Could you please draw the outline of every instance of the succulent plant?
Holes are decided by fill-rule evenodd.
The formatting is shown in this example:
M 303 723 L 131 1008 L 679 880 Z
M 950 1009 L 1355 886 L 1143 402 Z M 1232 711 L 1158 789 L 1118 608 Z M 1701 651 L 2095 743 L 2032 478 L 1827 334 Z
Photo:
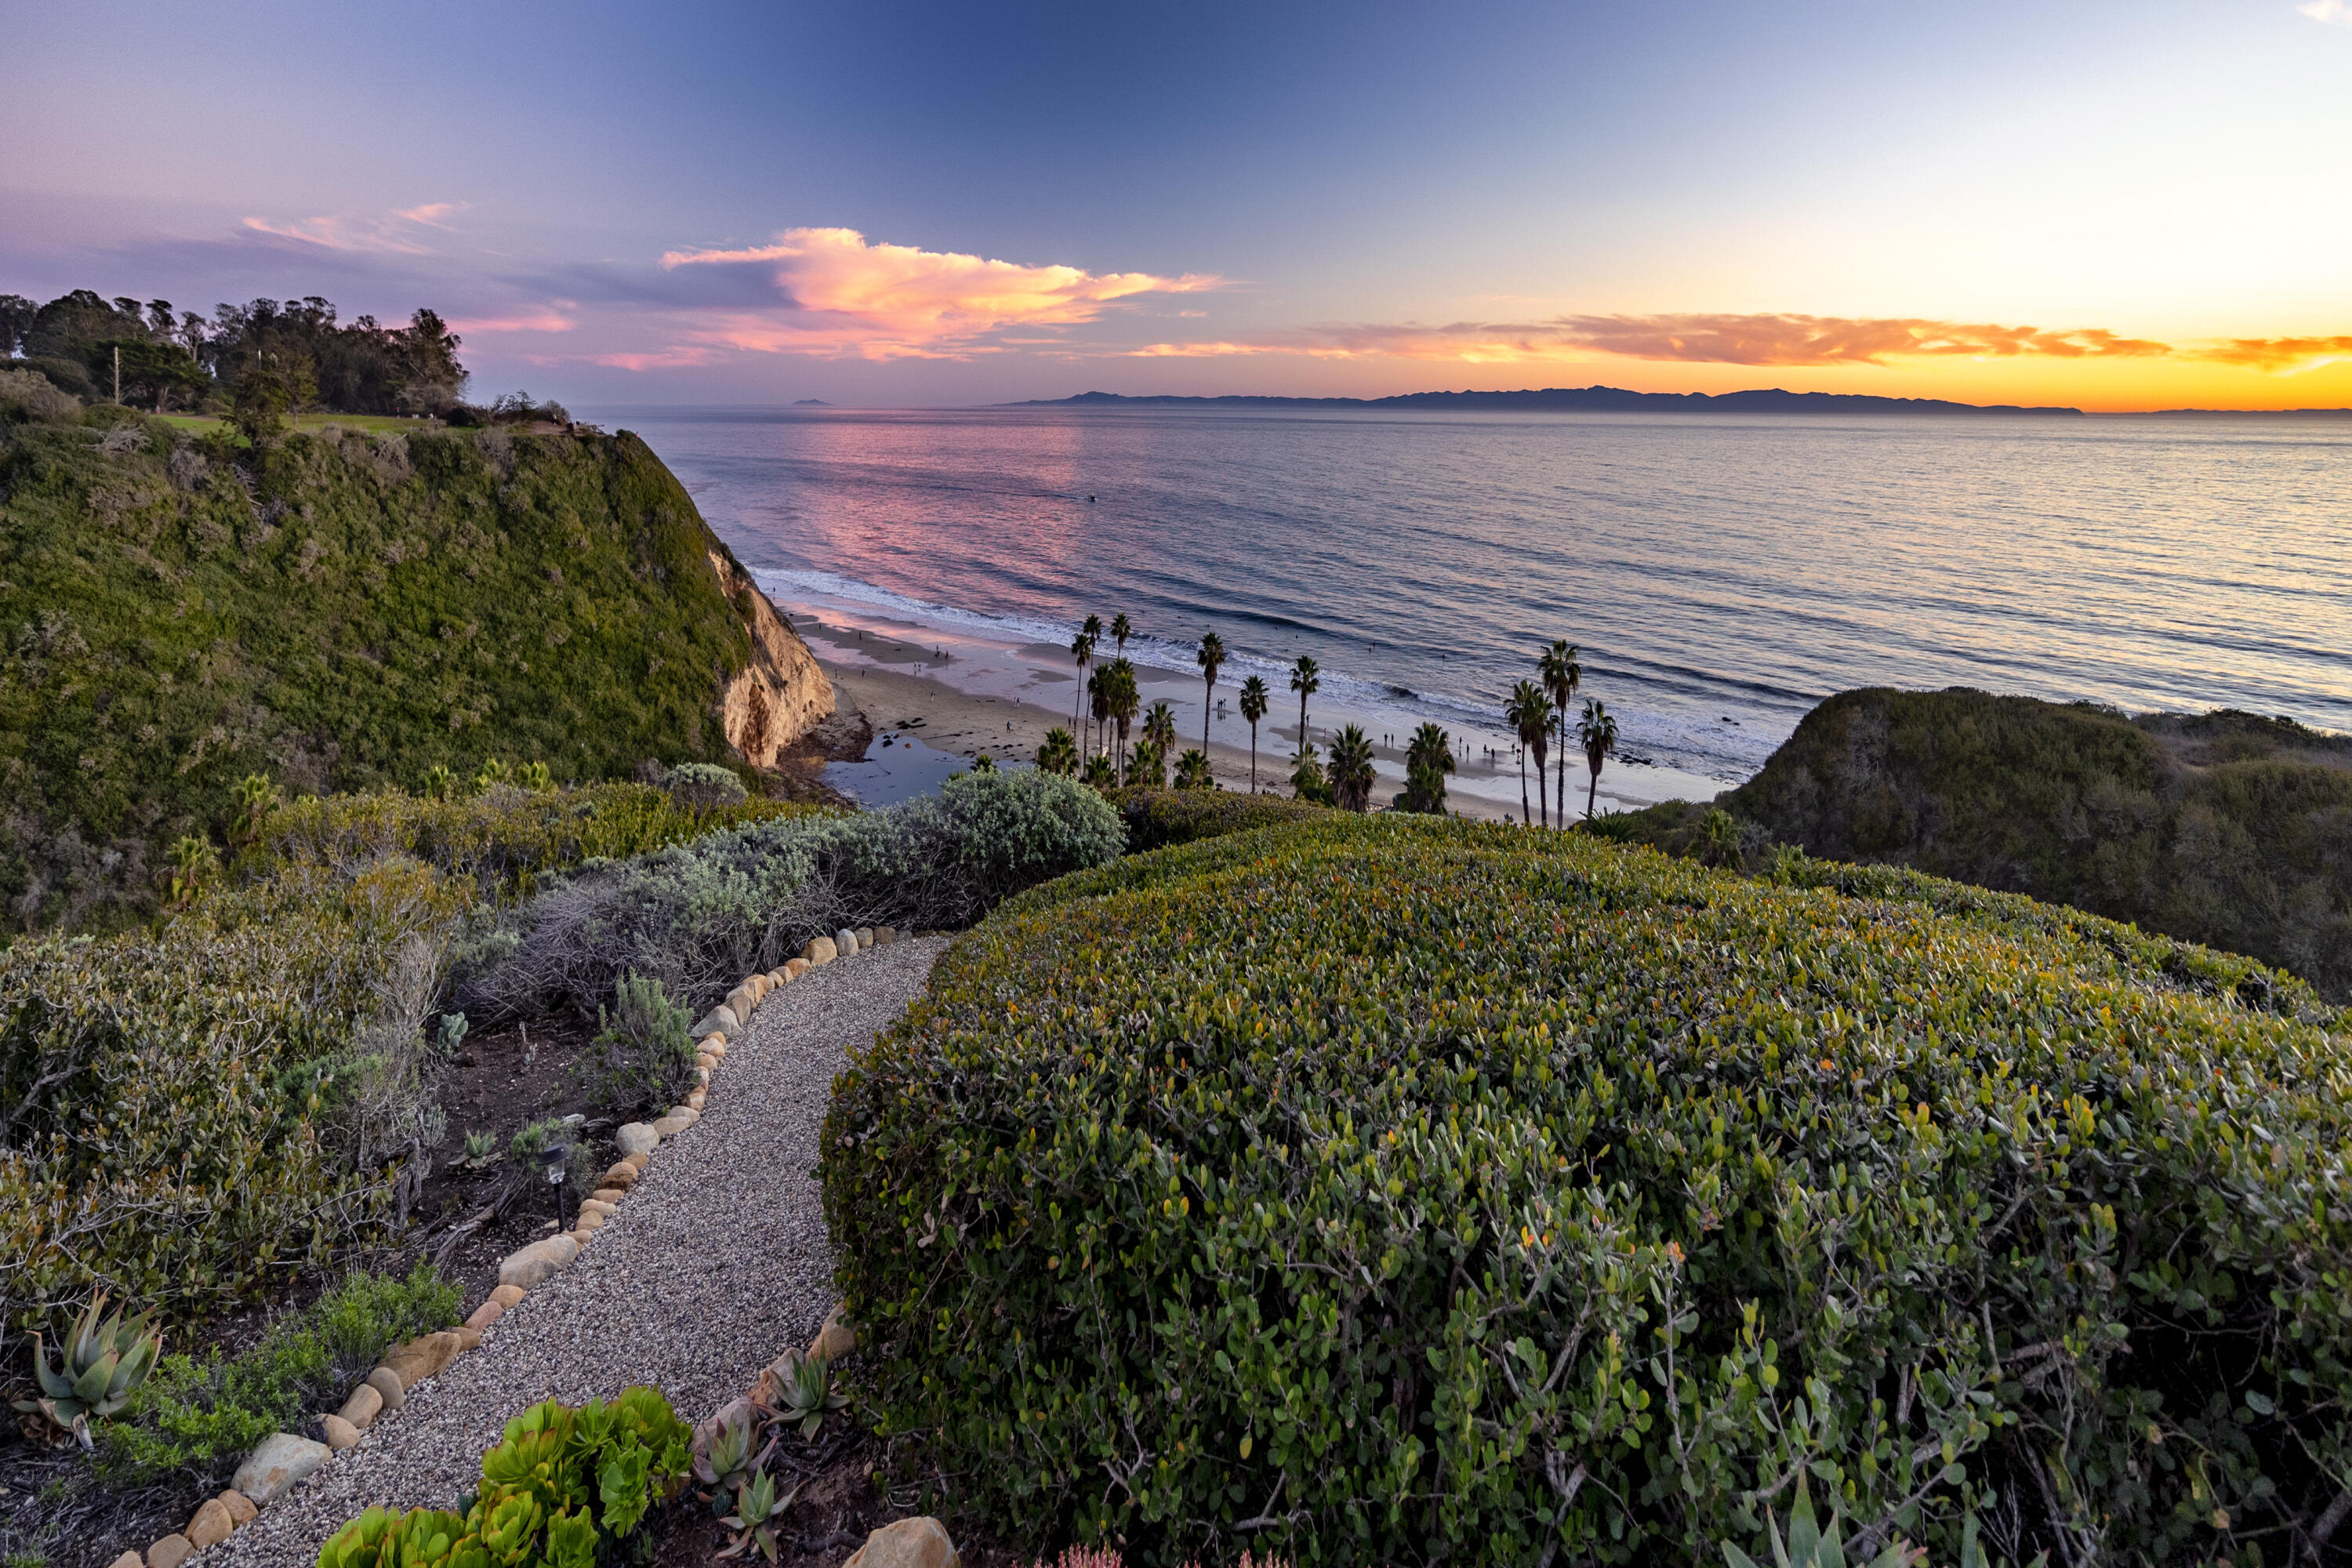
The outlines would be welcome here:
M 1796 1496 L 1790 1509 L 1787 1539 L 1783 1540 L 1777 1522 L 1768 1517 L 1767 1529 L 1776 1568 L 1847 1568 L 1847 1560 L 1840 1538 L 1838 1515 L 1833 1509 L 1826 1531 L 1819 1528 L 1811 1502 L 1803 1469 L 1799 1469 Z M 1888 1544 L 1866 1563 L 1856 1568 L 1909 1568 L 1920 1555 L 1899 1540 Z M 1722 1543 L 1728 1568 L 1758 1568 L 1753 1559 L 1734 1543 Z M 1969 1521 L 1969 1546 L 1974 1547 L 1974 1519 Z
M 771 1477 L 761 1469 L 736 1487 L 735 1512 L 720 1520 L 723 1525 L 737 1532 L 730 1546 L 717 1554 L 720 1559 L 744 1555 L 754 1544 L 772 1563 L 778 1559 L 778 1544 L 773 1522 L 796 1500 L 798 1484 L 779 1494 Z
M 722 1409 L 711 1422 L 698 1431 L 693 1464 L 696 1476 L 714 1491 L 710 1494 L 714 1506 L 724 1506 L 725 1496 L 761 1468 L 774 1450 L 774 1441 L 754 1453 L 761 1423 L 748 1401 L 738 1401 Z
M 152 1313 L 126 1321 L 121 1310 L 100 1322 L 107 1298 L 102 1291 L 86 1309 L 69 1339 L 61 1347 L 60 1365 L 53 1371 L 40 1334 L 33 1335 L 35 1368 L 42 1397 L 15 1403 L 17 1410 L 43 1414 L 53 1425 L 76 1434 L 87 1447 L 90 1442 L 86 1421 L 91 1415 L 108 1415 L 120 1409 L 152 1370 L 162 1352 L 162 1336 L 153 1327 Z
M 498 1159 L 499 1152 L 497 1140 L 493 1134 L 478 1131 L 468 1131 L 465 1136 L 465 1151 L 463 1163 L 469 1168 L 485 1168 Z
M 808 1356 L 795 1363 L 782 1390 L 787 1420 L 798 1422 L 803 1438 L 814 1437 L 820 1428 L 825 1415 L 848 1405 L 848 1394 L 833 1388 L 828 1360 L 822 1356 Z

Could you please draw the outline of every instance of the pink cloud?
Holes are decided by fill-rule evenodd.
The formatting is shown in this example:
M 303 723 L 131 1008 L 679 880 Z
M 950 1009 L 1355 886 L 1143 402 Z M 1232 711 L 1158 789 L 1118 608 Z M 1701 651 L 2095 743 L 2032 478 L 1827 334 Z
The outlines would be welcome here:
M 734 311 L 692 335 L 703 342 L 744 350 L 875 359 L 961 357 L 998 348 L 980 341 L 1001 329 L 1065 327 L 1092 322 L 1118 301 L 1145 294 L 1194 292 L 1222 286 L 1218 278 L 1192 274 L 1171 278 L 1139 272 L 1096 274 L 1067 265 L 1028 265 L 868 241 L 860 232 L 845 228 L 795 228 L 782 232 L 772 245 L 748 248 L 672 251 L 661 258 L 665 270 L 694 266 L 733 266 L 768 268 L 779 296 L 774 309 Z
M 572 320 L 549 310 L 535 313 L 488 318 L 472 318 L 453 320 L 448 322 L 449 329 L 464 334 L 526 331 L 538 332 L 557 332 L 571 331 L 577 323 Z
M 622 353 L 590 356 L 589 363 L 636 372 L 663 368 L 700 365 L 709 363 L 716 357 L 716 350 L 708 347 L 680 346 L 650 353 Z
M 379 217 L 334 214 L 277 223 L 259 217 L 247 217 L 242 222 L 247 230 L 288 240 L 341 251 L 428 255 L 434 252 L 402 231 L 402 224 L 441 228 L 440 219 L 465 205 L 443 202 L 396 210 Z

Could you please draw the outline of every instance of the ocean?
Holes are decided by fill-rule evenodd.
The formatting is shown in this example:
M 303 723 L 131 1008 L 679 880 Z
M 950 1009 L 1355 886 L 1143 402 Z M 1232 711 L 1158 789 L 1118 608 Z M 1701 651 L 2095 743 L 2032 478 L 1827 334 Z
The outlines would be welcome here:
M 1619 715 L 1627 754 L 1731 784 L 1751 775 L 1815 701 L 1848 687 L 1976 688 L 2145 710 L 2233 707 L 2352 731 L 2352 422 L 2239 417 L 1889 417 L 1013 409 L 929 411 L 672 407 L 586 410 L 586 418 L 639 433 L 683 479 L 706 517 L 780 604 L 866 610 L 890 621 L 1028 644 L 1066 644 L 1084 615 L 1128 613 L 1140 631 L 1130 658 L 1190 674 L 1193 642 L 1213 627 L 1234 651 L 1223 687 L 1263 674 L 1285 712 L 1289 663 L 1308 653 L 1324 670 L 1321 698 L 1401 732 L 1423 719 L 1497 736 L 1505 695 L 1555 637 L 1580 646 L 1584 688 Z

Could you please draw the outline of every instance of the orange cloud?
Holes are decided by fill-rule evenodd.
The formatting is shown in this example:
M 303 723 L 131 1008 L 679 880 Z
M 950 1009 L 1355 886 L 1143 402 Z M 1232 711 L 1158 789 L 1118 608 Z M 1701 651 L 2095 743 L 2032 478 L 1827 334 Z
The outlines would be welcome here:
M 1642 316 L 1567 316 L 1533 323 L 1327 324 L 1257 344 L 1155 345 L 1131 352 L 1148 357 L 1226 353 L 1304 354 L 1334 357 L 1379 356 L 1469 363 L 1511 363 L 1602 356 L 1764 366 L 1883 365 L 1895 358 L 1948 356 L 2093 358 L 2163 356 L 2175 351 L 2168 344 L 2088 328 L 2063 331 L 1913 319 L 1853 319 L 1788 314 L 1682 313 Z
M 2352 335 L 2226 340 L 2193 351 L 2191 357 L 2215 363 L 2242 366 L 2268 372 L 2293 374 L 2352 358 Z
M 958 357 L 995 349 L 980 340 L 1004 327 L 1064 327 L 1094 321 L 1117 300 L 1150 293 L 1183 293 L 1221 287 L 1221 279 L 1192 274 L 1171 278 L 1135 272 L 1096 275 L 1068 265 L 1034 266 L 868 241 L 859 231 L 844 228 L 796 228 L 782 232 L 772 245 L 750 248 L 667 252 L 663 268 L 739 266 L 768 268 L 780 296 L 774 310 L 737 310 L 693 335 L 700 341 L 739 349 L 871 358 Z
M 2089 327 L 2059 331 L 1914 318 L 1842 318 L 1793 314 L 1675 313 L 1637 316 L 1565 316 L 1531 323 L 1327 324 L 1244 342 L 1154 343 L 1121 352 L 1128 357 L 1167 358 L 1276 354 L 1334 358 L 1378 357 L 1471 363 L 1573 361 L 1597 357 L 1773 367 L 1885 366 L 1899 361 L 1937 359 L 2171 360 L 2291 374 L 2352 358 L 2352 336 L 2282 337 L 2170 343 Z

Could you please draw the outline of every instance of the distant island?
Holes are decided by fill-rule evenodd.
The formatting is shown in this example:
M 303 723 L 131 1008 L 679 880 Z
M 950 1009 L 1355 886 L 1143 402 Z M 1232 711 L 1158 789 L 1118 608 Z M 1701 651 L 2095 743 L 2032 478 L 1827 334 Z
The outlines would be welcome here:
M 816 398 L 803 398 L 794 402 L 792 406 L 830 407 L 834 405 L 824 400 Z
M 1134 396 L 1093 391 L 1061 399 L 1036 399 L 1001 406 L 1267 408 L 1423 408 L 1455 410 L 1579 411 L 1770 414 L 2001 415 L 2084 416 L 2078 408 L 1973 405 L 1943 400 L 1757 389 L 1721 395 L 1644 393 L 1594 384 L 1591 387 L 1491 392 L 1424 392 L 1373 399 L 1255 395 L 1190 396 L 1160 395 Z

